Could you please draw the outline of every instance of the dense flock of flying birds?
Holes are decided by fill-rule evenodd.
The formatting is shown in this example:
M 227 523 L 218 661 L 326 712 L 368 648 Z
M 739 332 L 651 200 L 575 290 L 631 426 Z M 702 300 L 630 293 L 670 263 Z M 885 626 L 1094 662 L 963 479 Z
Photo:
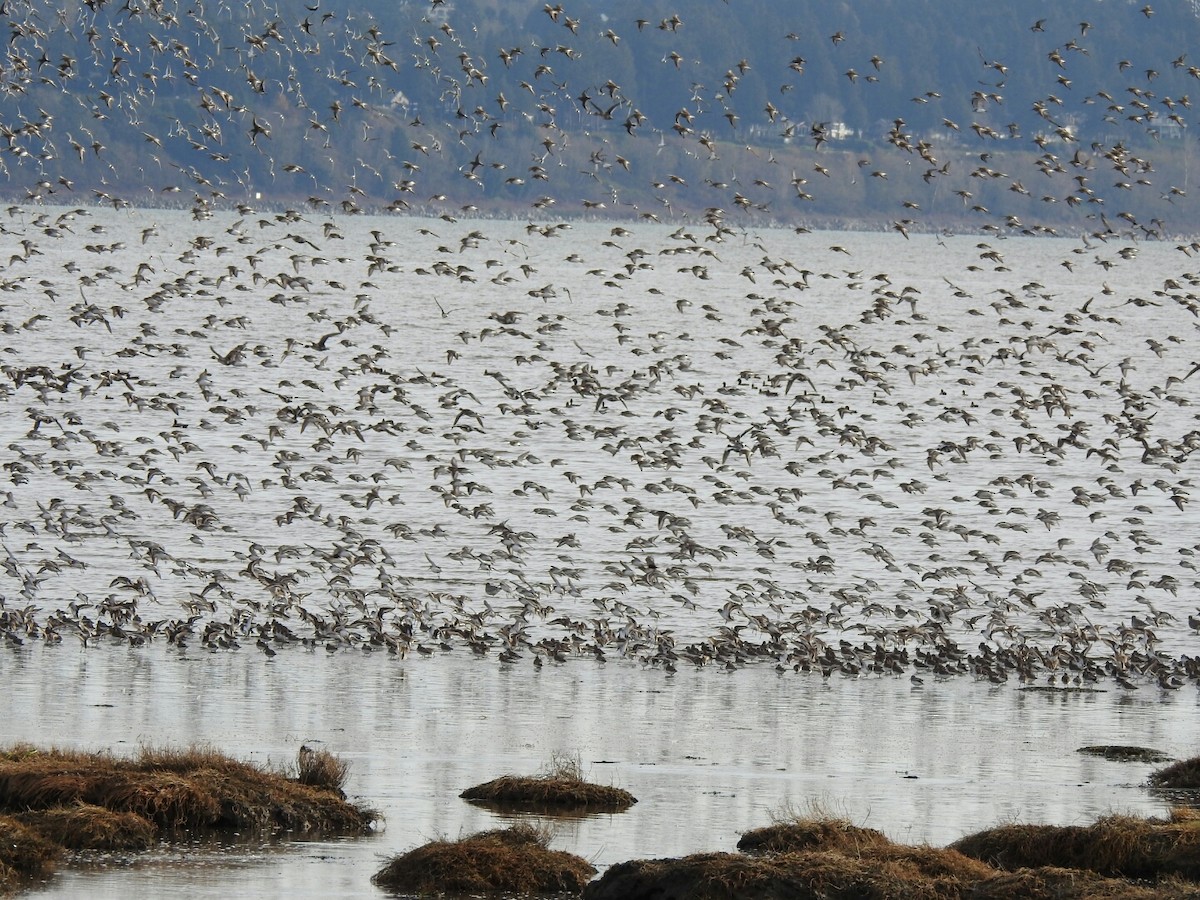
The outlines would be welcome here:
M 727 203 L 688 212 L 654 200 L 674 176 L 653 172 L 652 188 L 588 205 L 589 221 L 548 218 L 552 202 L 539 196 L 522 219 L 489 219 L 441 194 L 415 202 L 422 162 L 446 141 L 493 140 L 497 129 L 466 101 L 488 84 L 481 57 L 440 1 L 430 6 L 405 62 L 378 31 L 341 24 L 318 4 L 285 29 L 269 10 L 126 1 L 123 15 L 160 22 L 165 39 L 128 46 L 103 0 L 52 10 L 10 0 L 3 161 L 16 198 L 0 218 L 7 259 L 1 266 L 0 635 L 15 653 L 33 643 L 319 650 L 421 655 L 468 651 L 510 666 L 624 658 L 663 669 L 767 663 L 782 671 L 926 678 L 955 675 L 1084 689 L 1101 683 L 1174 689 L 1198 680 L 1197 530 L 1189 501 L 1200 431 L 1194 414 L 1200 246 L 1162 221 L 1093 214 L 1079 242 L 1032 238 L 1050 230 L 1003 218 L 972 237 L 930 233 L 911 217 L 880 222 L 887 235 L 832 235 L 745 217 L 759 202 L 734 187 Z M 411 123 L 413 159 L 391 161 L 398 197 L 373 204 L 362 187 L 337 201 L 335 188 L 288 206 L 257 199 L 249 168 L 217 184 L 202 166 L 181 172 L 189 188 L 155 192 L 160 207 L 98 186 L 80 203 L 69 167 L 113 167 L 86 127 L 13 114 L 67 77 L 96 77 L 95 121 L 128 115 L 161 167 L 155 96 L 177 77 L 202 98 L 200 119 L 166 125 L 212 162 L 247 154 L 293 176 L 306 175 L 273 140 L 274 119 L 254 110 L 256 53 L 307 59 L 351 82 L 325 47 L 306 46 L 318 24 L 329 35 L 341 28 L 381 73 L 414 68 L 445 82 L 459 114 Z M 1086 151 L 1065 141 L 1038 143 L 1087 205 L 1100 166 L 1149 185 L 1153 164 L 1119 143 Z M 251 11 L 265 18 L 233 48 L 249 99 L 209 86 L 199 47 L 235 44 L 221 22 Z M 500 65 L 527 54 L 548 70 L 592 24 L 548 3 L 544 14 L 565 32 L 561 48 L 499 48 Z M 630 138 L 645 123 L 617 86 L 580 103 Z M 549 183 L 559 151 L 576 137 L 549 118 L 530 176 Z M 687 27 L 684 13 L 598 30 L 608 44 Z M 804 138 L 814 180 L 829 176 L 824 125 L 779 122 Z M 945 164 L 898 119 L 886 143 L 936 172 Z M 716 142 L 685 114 L 661 131 L 715 157 Z M 370 140 L 370 130 L 338 137 L 340 107 L 311 121 L 321 140 Z M 349 86 L 345 106 L 387 105 L 384 88 Z M 478 153 L 459 173 L 467 183 L 488 168 Z M 79 53 L 54 58 L 45 48 L 71 38 Z M 192 202 L 162 209 L 167 196 L 188 191 Z M 793 171 L 790 191 L 813 188 Z

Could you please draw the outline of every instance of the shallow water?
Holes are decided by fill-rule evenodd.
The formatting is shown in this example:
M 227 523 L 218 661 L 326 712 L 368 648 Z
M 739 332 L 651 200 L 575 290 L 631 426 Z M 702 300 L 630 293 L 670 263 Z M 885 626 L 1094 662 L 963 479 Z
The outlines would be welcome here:
M 462 789 L 504 773 L 536 774 L 557 750 L 579 754 L 589 779 L 625 787 L 640 799 L 627 813 L 556 821 L 555 847 L 584 855 L 601 868 L 626 859 L 733 848 L 741 832 L 770 822 L 774 814 L 817 807 L 881 830 L 897 840 L 940 845 L 1000 821 L 1085 823 L 1111 811 L 1160 816 L 1168 807 L 1139 785 L 1153 766 L 1110 762 L 1075 753 L 1079 746 L 1101 743 L 1144 744 L 1180 757 L 1194 753 L 1200 734 L 1193 692 L 1041 693 L 954 679 L 914 686 L 905 678 L 819 679 L 754 668 L 731 673 L 688 669 L 671 676 L 627 663 L 501 666 L 454 654 L 406 662 L 373 655 L 284 652 L 271 661 L 258 654 L 180 654 L 158 648 L 81 653 L 73 648 L 41 648 L 0 657 L 10 701 L 6 738 L 90 749 L 204 742 L 260 764 L 289 765 L 302 743 L 325 747 L 352 762 L 347 794 L 382 811 L 386 830 L 365 839 L 208 848 L 175 848 L 61 871 L 36 892 L 44 897 L 217 896 L 353 897 L 371 895 L 370 876 L 387 857 L 433 839 L 493 827 L 504 819 L 457 798 Z
M 1191 756 L 1198 740 L 1192 676 L 1196 534 L 1191 511 L 1195 328 L 1183 284 L 1188 260 L 1166 243 L 1089 249 L 1111 266 L 1060 266 L 1080 246 L 1070 241 L 996 240 L 1006 264 L 982 269 L 978 239 L 761 231 L 715 241 L 643 224 L 607 247 L 611 225 L 581 222 L 547 240 L 514 223 L 431 221 L 364 217 L 342 222 L 346 256 L 315 217 L 284 226 L 322 246 L 325 263 L 296 262 L 279 226 L 222 215 L 196 226 L 181 211 L 93 211 L 63 221 L 100 224 L 125 245 L 94 261 L 69 231 L 47 241 L 31 217 L 13 220 L 41 245 L 3 295 L 6 459 L 0 583 L 11 635 L 0 659 L 6 739 L 100 748 L 202 742 L 253 760 L 288 765 L 302 743 L 320 743 L 353 762 L 349 792 L 384 811 L 387 831 L 365 840 L 169 850 L 60 872 L 41 891 L 56 896 L 362 896 L 385 857 L 436 837 L 491 827 L 496 818 L 457 799 L 461 789 L 507 772 L 536 773 L 556 751 L 578 752 L 590 777 L 629 788 L 642 801 L 628 813 L 559 823 L 557 844 L 605 866 L 629 858 L 732 848 L 740 832 L 814 803 L 903 840 L 941 844 L 1001 820 L 1085 822 L 1113 810 L 1159 815 L 1166 807 L 1139 787 L 1150 768 L 1078 756 L 1080 745 L 1127 742 Z M 1073 677 L 1096 693 L 1017 691 L 1021 679 L 1060 685 Z M 781 259 L 811 270 L 808 287 L 772 281 Z M 433 261 L 468 266 L 476 281 L 419 273 Z M 396 271 L 369 271 L 373 229 Z M 313 269 L 311 285 L 286 287 L 281 274 Z M 1024 654 L 1033 670 L 1023 675 L 996 653 Z M 144 284 L 130 278 L 144 260 L 156 269 Z M 77 295 L 106 319 L 82 320 Z
M 202 742 L 269 766 L 289 766 L 305 743 L 349 759 L 351 795 L 382 810 L 387 829 L 363 840 L 201 842 L 66 866 L 36 892 L 53 897 L 378 896 L 368 879 L 390 854 L 502 820 L 457 798 L 463 788 L 507 772 L 536 773 L 558 752 L 577 753 L 588 776 L 630 789 L 641 801 L 626 814 L 557 821 L 557 844 L 597 863 L 733 847 L 739 834 L 790 810 L 823 809 L 910 842 L 941 844 L 1000 821 L 1082 823 L 1109 812 L 1161 815 L 1166 805 L 1141 787 L 1150 767 L 1081 756 L 1084 744 L 1145 744 L 1179 757 L 1196 753 L 1200 675 L 1195 451 L 1200 450 L 1199 243 L 1142 239 L 1195 225 L 1186 55 L 1190 21 L 1128 7 L 1129 59 L 1106 58 L 1070 9 L 1003 35 L 1003 48 L 964 44 L 969 106 L 904 53 L 871 59 L 850 9 L 747 47 L 735 117 L 733 60 L 662 56 L 654 104 L 680 111 L 634 135 L 633 101 L 611 80 L 603 121 L 587 115 L 603 79 L 675 44 L 680 17 L 634 25 L 618 7 L 577 24 L 560 6 L 518 17 L 402 1 L 411 30 L 374 27 L 381 7 L 325 9 L 300 23 L 266 4 L 150 4 L 10 3 L 0 187 L 14 202 L 0 218 L 0 740 L 115 750 Z M 900 103 L 889 139 L 899 154 L 865 133 L 838 148 L 809 117 L 839 119 L 878 78 Z M 879 233 L 806 233 L 783 226 L 859 211 L 877 209 Z M 737 4 L 687 4 L 681 48 L 731 14 Z M 467 219 L 464 174 L 473 204 L 520 203 L 538 222 Z M 531 45 L 508 83 L 494 54 L 499 36 Z M 547 220 L 585 197 L 621 221 Z M 430 217 L 336 214 L 377 208 L 400 193 Z M 1140 36 L 1166 26 L 1184 46 L 1158 60 Z M 190 201 L 192 209 L 125 209 L 121 195 Z M 1066 239 L 1038 239 L 1047 200 Z M 1091 60 L 1046 56 L 1056 33 Z M 916 233 L 957 221 L 975 222 L 979 235 Z M 1031 108 L 1057 132 L 1017 134 Z M 130 126 L 147 138 L 139 153 L 112 137 Z M 318 148 L 323 134 L 344 149 L 347 170 Z M 111 200 L 109 206 L 53 207 L 47 199 Z M 293 196 L 301 213 L 258 200 Z
M 1080 648 L 1098 659 L 1158 648 L 1176 656 L 1195 647 L 1181 590 L 1195 582 L 1196 535 L 1188 508 L 1196 429 L 1193 318 L 1186 294 L 1155 286 L 1185 274 L 1187 259 L 1166 243 L 1088 251 L 1109 266 L 1066 271 L 1075 241 L 1001 240 L 1004 263 L 982 271 L 977 238 L 761 231 L 710 243 L 686 230 L 644 225 L 603 247 L 611 225 L 582 222 L 548 240 L 508 222 L 457 222 L 365 217 L 337 223 L 345 242 L 325 240 L 319 218 L 279 224 L 223 215 L 196 227 L 181 210 L 67 213 L 79 229 L 93 218 L 120 247 L 80 274 L 78 238 L 58 236 L 22 267 L 2 310 L 12 331 L 4 359 L 12 386 L 0 438 L 16 456 L 7 491 L 2 587 L 40 623 L 74 599 L 89 621 L 127 623 L 130 604 L 143 623 L 199 614 L 194 633 L 215 621 L 226 641 L 245 640 L 281 599 L 291 606 L 290 631 L 314 639 L 366 637 L 359 612 L 411 652 L 418 624 L 437 642 L 509 632 L 567 640 L 578 622 L 587 644 L 642 657 L 708 640 L 729 643 L 724 626 L 770 644 L 769 619 L 815 648 L 933 620 L 973 651 L 975 644 Z M 322 265 L 297 263 L 284 229 L 324 247 Z M 812 271 L 807 288 L 770 278 L 783 260 Z M 397 271 L 370 271 L 372 231 L 392 243 L 379 249 Z M 476 281 L 421 273 L 433 261 L 467 267 Z M 305 288 L 278 289 L 292 268 L 313 275 Z M 26 375 L 37 367 L 74 374 L 61 391 L 55 378 Z M 646 264 L 621 282 L 611 279 L 630 258 Z M 81 320 L 77 295 L 107 317 Z M 127 280 L 143 261 L 156 270 L 142 283 Z M 1156 621 L 1151 639 L 1131 618 Z M 908 645 L 938 638 L 921 630 Z

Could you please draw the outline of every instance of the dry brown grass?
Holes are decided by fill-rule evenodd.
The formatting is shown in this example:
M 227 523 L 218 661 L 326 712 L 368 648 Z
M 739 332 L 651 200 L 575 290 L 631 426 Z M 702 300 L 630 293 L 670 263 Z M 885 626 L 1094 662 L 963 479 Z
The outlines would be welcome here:
M 339 791 L 307 785 L 206 748 L 180 750 L 144 749 L 137 758 L 120 758 L 109 754 L 16 747 L 0 753 L 0 811 L 44 810 L 82 805 L 100 807 L 116 813 L 130 813 L 166 830 L 262 830 L 312 832 L 365 833 L 376 816 L 373 811 L 347 803 Z
M 692 900 L 1198 900 L 1200 892 L 1194 884 L 1171 878 L 1149 885 L 1075 869 L 1049 867 L 1002 872 L 951 850 L 894 846 L 869 847 L 860 856 L 832 850 L 795 852 L 755 856 L 725 853 L 698 854 L 680 859 L 631 861 L 613 866 L 584 890 L 584 900 L 661 900 L 676 897 Z
M 579 752 L 560 751 L 552 752 L 548 768 L 542 773 L 545 777 L 562 780 L 581 782 L 585 781 L 582 759 Z
M 518 825 L 511 828 L 479 833 L 457 841 L 436 841 L 396 857 L 372 877 L 372 881 L 381 888 L 408 893 L 433 894 L 578 894 L 596 871 L 586 860 L 568 853 L 548 849 L 548 833 L 528 825 Z
M 346 765 L 328 753 L 301 754 L 299 778 L 292 778 L 229 757 L 207 747 L 180 749 L 145 748 L 136 758 L 125 758 L 102 752 L 91 753 L 20 745 L 0 750 L 0 893 L 15 889 L 28 879 L 48 872 L 64 850 L 136 851 L 150 848 L 161 835 L 170 836 L 179 831 L 282 831 L 362 834 L 368 832 L 377 815 L 374 811 L 348 803 L 340 790 L 346 775 Z
M 699 854 L 678 859 L 632 861 L 614 866 L 583 892 L 589 900 L 648 900 L 667 897 L 687 897 L 696 900 L 860 900 L 959 900 L 980 875 L 993 876 L 994 870 L 951 853 L 948 860 L 940 858 L 946 851 L 915 848 L 876 848 L 859 856 L 831 850 L 783 853 L 758 856 L 730 853 Z
M 788 898 L 795 900 L 810 898 L 881 900 L 912 898 L 927 900 L 959 900 L 973 884 L 997 875 L 995 869 L 952 850 L 897 845 L 877 830 L 861 827 L 839 818 L 791 814 L 786 820 L 745 833 L 738 845 L 743 854 L 719 853 L 698 854 L 680 859 L 634 861 L 613 867 L 586 891 L 584 896 L 606 900 L 612 898 L 688 897 L 703 900 Z
M 1200 821 L 1161 822 L 1122 816 L 1109 816 L 1089 826 L 1007 825 L 977 833 L 960 840 L 951 846 L 967 855 L 1002 869 L 1057 867 L 1085 870 L 1106 876 L 1154 881 L 1162 878 L 1177 877 L 1195 881 L 1200 875 Z
M 544 773 L 536 776 L 521 776 L 507 775 L 464 790 L 459 797 L 475 803 L 499 809 L 534 811 L 550 814 L 606 812 L 618 812 L 628 808 L 638 801 L 630 792 L 619 788 L 594 784 L 584 780 L 581 763 L 577 754 L 557 753 L 552 756 L 550 765 Z
M 947 881 L 959 885 L 967 885 L 995 876 L 995 870 L 983 862 L 969 857 L 953 849 L 892 844 L 868 850 L 863 856 L 870 859 L 913 867 L 924 876 L 937 882 Z
M 27 812 L 17 815 L 20 820 L 54 843 L 68 850 L 137 851 L 149 849 L 156 841 L 159 830 L 152 822 L 132 812 L 117 812 L 94 805 L 79 804 L 72 806 Z
M 544 811 L 615 812 L 625 810 L 637 802 L 633 795 L 622 789 L 579 781 L 548 776 L 504 776 L 463 791 L 460 795 L 463 799 L 501 809 Z
M 737 849 L 749 853 L 774 853 L 807 850 L 833 850 L 855 853 L 867 847 L 891 844 L 890 840 L 880 831 L 857 826 L 845 819 L 823 818 L 794 818 L 749 831 L 743 834 L 737 845 Z
M 1188 759 L 1182 760 L 1155 772 L 1150 775 L 1148 780 L 1150 785 L 1157 788 L 1180 790 L 1200 790 L 1200 757 L 1195 757 Z
M 45 874 L 52 870 L 62 852 L 62 848 L 45 837 L 35 829 L 13 817 L 0 814 L 0 894 L 14 890 L 29 879 Z
M 966 896 L 973 900 L 1099 900 L 1196 900 L 1200 893 L 1194 885 L 1175 880 L 1161 881 L 1153 885 L 1135 884 L 1123 879 L 1109 878 L 1075 869 L 1044 867 L 1035 869 L 1023 869 L 1010 873 L 1002 873 L 988 880 L 976 884 Z
M 585 889 L 584 897 L 594 900 L 659 900 L 675 896 L 700 900 L 996 900 L 1018 898 L 1033 900 L 1200 900 L 1200 888 L 1192 881 L 1200 868 L 1199 819 L 1184 818 L 1175 824 L 1110 816 L 1083 830 L 1016 825 L 983 834 L 1024 835 L 1030 845 L 1002 866 L 1015 872 L 992 867 L 993 858 L 971 852 L 978 835 L 945 849 L 898 845 L 877 831 L 853 825 L 842 819 L 797 816 L 745 834 L 739 846 L 750 853 L 703 853 L 678 859 L 636 860 L 615 865 Z M 1106 859 L 1110 872 L 1096 871 L 1097 855 Z M 1070 862 L 1046 863 L 1055 857 L 1070 857 Z M 991 841 L 1009 848 L 1012 841 Z
M 328 790 L 344 796 L 343 789 L 349 773 L 349 764 L 326 750 L 315 751 L 303 745 L 299 750 L 298 765 L 298 783 L 305 785 Z

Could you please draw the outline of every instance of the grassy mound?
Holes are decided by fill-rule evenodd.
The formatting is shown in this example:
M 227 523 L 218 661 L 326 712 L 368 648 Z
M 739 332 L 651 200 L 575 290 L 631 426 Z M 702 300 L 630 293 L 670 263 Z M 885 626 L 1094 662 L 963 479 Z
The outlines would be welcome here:
M 1078 748 L 1077 752 L 1082 754 L 1096 756 L 1112 761 L 1153 763 L 1169 761 L 1172 757 L 1155 749 L 1137 746 L 1119 745 L 1095 745 Z
M 315 751 L 306 746 L 301 746 L 298 758 L 298 775 L 297 780 L 300 784 L 331 791 L 344 796 L 343 788 L 349 772 L 349 764 L 326 750 Z
M 473 803 L 503 810 L 520 810 L 562 814 L 624 811 L 638 801 L 630 792 L 614 787 L 594 784 L 586 781 L 583 776 L 581 763 L 577 755 L 557 753 L 552 756 L 549 769 L 539 776 L 504 776 L 464 790 L 459 796 Z
M 301 752 L 298 779 L 272 772 L 204 748 L 184 750 L 143 750 L 138 758 L 119 758 L 107 753 L 89 753 L 19 746 L 0 751 L 0 892 L 14 889 L 29 879 L 50 873 L 64 851 L 139 851 L 181 832 L 218 831 L 283 831 L 364 834 L 378 816 L 373 810 L 349 804 L 341 790 L 346 774 L 345 764 L 325 752 Z
M 1148 780 L 1152 787 L 1179 790 L 1200 790 L 1200 757 L 1194 757 L 1189 759 L 1182 760 L 1155 772 L 1150 775 Z
M 1169 880 L 1150 885 L 1138 885 L 1122 879 L 1109 878 L 1075 869 L 1045 867 L 1034 869 L 1023 869 L 1010 873 L 1004 873 L 975 885 L 967 896 L 972 900 L 1099 900 L 1194 900 L 1200 895 L 1195 886 L 1184 882 Z
M 585 897 L 601 899 L 624 897 L 748 898 L 752 900 L 837 898 L 955 900 L 966 895 L 967 887 L 998 874 L 989 866 L 951 850 L 897 845 L 877 830 L 860 827 L 840 818 L 796 817 L 745 833 L 737 845 L 742 854 L 720 853 L 699 854 L 679 859 L 633 861 L 615 866 L 585 891 Z
M 62 847 L 45 837 L 36 829 L 29 826 L 12 816 L 0 815 L 0 893 L 14 890 L 23 882 L 51 871 L 62 852 Z
M 749 853 L 776 853 L 809 850 L 833 850 L 852 853 L 868 847 L 890 845 L 891 841 L 880 831 L 856 826 L 844 819 L 822 818 L 796 818 L 752 830 L 743 834 L 737 845 L 738 850 Z
M 1200 835 L 1200 819 L 1183 814 L 1171 823 L 1111 817 L 1086 828 L 1067 829 L 1044 826 L 1011 826 L 976 835 L 946 849 L 897 845 L 879 832 L 836 819 L 799 818 L 747 832 L 738 846 L 746 853 L 702 853 L 678 859 L 636 860 L 615 865 L 583 891 L 588 900 L 659 900 L 680 896 L 702 900 L 983 900 L 1134 900 L 1200 898 L 1200 888 L 1194 883 L 1200 864 L 1196 838 Z M 991 853 L 979 852 L 984 843 L 991 847 Z
M 832 850 L 793 852 L 759 856 L 730 853 L 697 854 L 679 859 L 629 861 L 612 867 L 583 893 L 588 900 L 646 900 L 669 897 L 687 897 L 696 900 L 862 900 L 959 900 L 973 883 L 996 874 L 993 869 L 949 851 L 921 848 L 888 846 L 869 849 L 859 856 Z
M 90 806 L 137 817 L 161 829 L 240 831 L 250 829 L 310 832 L 366 833 L 375 813 L 348 803 L 339 790 L 310 785 L 203 748 L 183 750 L 143 750 L 138 758 L 127 759 L 105 754 L 17 747 L 0 753 L 0 811 L 19 812 Z
M 1085 870 L 1105 876 L 1154 881 L 1172 876 L 1194 881 L 1200 878 L 1200 821 L 1190 820 L 1163 822 L 1111 815 L 1089 826 L 1005 825 L 966 837 L 950 846 L 966 855 L 1006 870 L 1049 866 Z
M 585 781 L 553 776 L 504 776 L 464 790 L 460 795 L 463 799 L 499 808 L 514 809 L 602 812 L 615 812 L 625 810 L 637 802 L 635 797 L 627 791 L 616 787 L 593 784 Z
M 100 806 L 78 804 L 70 807 L 63 807 L 20 813 L 17 818 L 52 842 L 68 850 L 125 851 L 139 851 L 148 849 L 157 841 L 158 829 L 152 822 L 133 812 L 115 812 Z
M 511 828 L 479 833 L 457 841 L 436 841 L 398 856 L 373 876 L 372 881 L 383 889 L 407 893 L 478 894 L 506 893 L 533 894 L 579 893 L 596 871 L 586 860 L 568 853 L 548 849 L 548 835 L 532 826 L 518 825 Z

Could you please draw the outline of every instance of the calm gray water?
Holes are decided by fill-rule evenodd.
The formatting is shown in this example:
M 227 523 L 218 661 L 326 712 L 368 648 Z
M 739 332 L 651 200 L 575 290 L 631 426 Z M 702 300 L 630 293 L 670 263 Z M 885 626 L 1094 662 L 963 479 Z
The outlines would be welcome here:
M 368 878 L 389 856 L 433 839 L 493 827 L 504 821 L 457 798 L 460 790 L 505 772 L 536 773 L 555 751 L 578 752 L 591 779 L 631 789 L 640 802 L 624 814 L 558 822 L 554 846 L 584 855 L 600 868 L 625 859 L 732 848 L 741 832 L 767 823 L 778 813 L 817 807 L 880 829 L 899 840 L 942 844 L 1002 820 L 1085 823 L 1111 811 L 1160 816 L 1168 808 L 1139 786 L 1152 767 L 1108 762 L 1075 753 L 1077 747 L 1098 743 L 1143 743 L 1182 757 L 1193 753 L 1199 739 L 1194 692 L 1046 694 L 955 679 L 914 688 L 903 678 L 822 680 L 753 669 L 729 673 L 687 669 L 669 677 L 631 665 L 580 661 L 542 669 L 484 663 L 458 655 L 404 662 L 377 655 L 283 653 L 271 661 L 256 653 L 179 655 L 157 649 L 92 651 L 58 648 L 5 655 L 8 739 L 100 748 L 207 742 L 247 759 L 286 766 L 303 743 L 323 745 L 353 762 L 347 792 L 381 809 L 387 828 L 375 837 L 351 841 L 170 850 L 61 872 L 37 894 L 49 897 L 205 896 L 356 897 L 374 893 Z
M 1169 244 L 1088 248 L 1073 270 L 1074 241 L 1007 239 L 987 262 L 979 239 L 883 235 L 705 234 L 578 223 L 548 239 L 513 223 L 357 218 L 334 223 L 261 214 L 194 225 L 182 211 L 19 215 L 39 252 L 8 277 L 4 444 L 10 454 L 2 581 L 12 606 L 33 605 L 35 620 L 76 603 L 55 636 L 72 641 L 120 627 L 197 617 L 189 629 L 226 645 L 287 614 L 288 631 L 323 644 L 381 638 L 395 650 L 489 641 L 503 626 L 508 649 L 546 637 L 642 658 L 707 640 L 772 646 L 785 665 L 847 637 L 895 640 L 916 648 L 941 639 L 933 624 L 974 645 L 1064 647 L 1107 659 L 1145 651 L 1187 652 L 1197 536 L 1189 509 L 1196 351 L 1187 258 Z M 99 226 L 109 252 L 84 252 Z M 34 223 L 77 228 L 48 239 Z
M 1191 500 L 1197 381 L 1193 260 L 1173 245 L 771 231 L 575 223 L 546 235 L 515 222 L 219 214 L 199 224 L 182 211 L 16 210 L 4 223 L 17 254 L 4 273 L 0 445 L 4 447 L 0 586 L 8 645 L 0 657 L 6 739 L 98 747 L 203 741 L 255 760 L 288 762 L 303 742 L 321 741 L 354 762 L 350 791 L 385 811 L 387 832 L 363 841 L 165 853 L 57 875 L 45 892 L 60 895 L 359 895 L 387 854 L 495 821 L 456 798 L 460 789 L 507 771 L 537 771 L 555 750 L 579 751 L 592 776 L 630 788 L 642 801 L 628 814 L 564 824 L 557 844 L 606 865 L 625 858 L 723 848 L 785 806 L 820 802 L 900 839 L 941 843 L 1002 819 L 1080 822 L 1112 810 L 1163 811 L 1138 785 L 1147 769 L 1086 760 L 1073 752 L 1086 743 L 1139 743 L 1182 756 L 1195 752 L 1195 553 L 1200 546 Z M 1020 681 L 1098 688 L 1096 694 L 1019 692 Z

